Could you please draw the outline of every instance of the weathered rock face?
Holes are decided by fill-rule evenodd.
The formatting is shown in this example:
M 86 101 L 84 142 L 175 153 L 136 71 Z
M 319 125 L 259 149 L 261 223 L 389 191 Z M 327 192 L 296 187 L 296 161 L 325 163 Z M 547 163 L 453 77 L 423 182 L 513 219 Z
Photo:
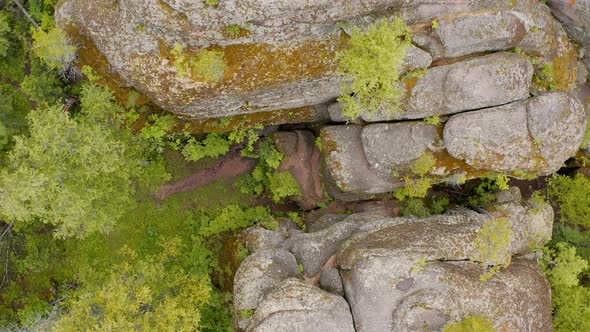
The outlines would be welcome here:
M 269 249 L 255 252 L 254 254 L 246 258 L 236 273 L 234 281 L 234 306 L 236 314 L 236 319 L 238 327 L 244 327 L 247 323 L 248 319 L 244 317 L 243 313 L 258 307 L 266 294 L 270 291 L 284 279 L 291 277 L 296 277 L 300 275 L 295 257 L 290 253 L 284 250 L 278 249 Z
M 558 170 L 566 159 L 575 155 L 583 139 L 586 121 L 584 108 L 575 93 L 551 92 L 522 101 L 516 101 L 505 105 L 452 115 L 447 122 L 438 127 L 418 122 L 406 122 L 383 124 L 329 126 L 322 129 L 321 136 L 323 143 L 326 166 L 337 189 L 344 192 L 367 195 L 386 192 L 404 185 L 403 177 L 429 176 L 435 183 L 461 174 L 467 178 L 479 177 L 490 172 L 505 172 L 517 177 L 527 174 L 549 174 Z M 412 166 L 426 153 L 431 154 L 436 160 L 426 174 L 412 174 Z
M 535 262 L 524 258 L 532 246 L 544 244 L 551 238 L 553 211 L 549 204 L 530 201 L 523 206 L 518 188 L 514 188 L 498 193 L 496 203 L 486 207 L 493 217 L 509 220 L 510 232 L 503 250 L 509 259 L 515 257 L 507 268 L 503 268 L 487 281 L 482 281 L 481 276 L 487 271 L 480 262 L 483 253 L 477 242 L 486 224 L 494 221 L 491 216 L 466 209 L 453 210 L 444 215 L 438 215 L 425 218 L 394 218 L 369 213 L 353 214 L 317 231 L 293 235 L 279 245 L 291 251 L 303 266 L 307 283 L 299 279 L 275 279 L 256 306 L 252 316 L 247 322 L 236 320 L 245 331 L 315 331 L 319 330 L 340 331 L 423 331 L 425 326 L 432 330 L 440 330 L 451 321 L 460 320 L 469 315 L 478 315 L 491 319 L 498 330 L 517 331 L 552 331 L 551 314 L 550 287 Z M 239 277 L 242 285 L 249 284 L 242 273 Z M 489 264 L 495 265 L 504 263 L 485 260 Z M 237 287 L 233 296 L 241 294 Z M 247 259 L 243 264 L 252 265 Z
M 585 115 L 583 107 L 577 98 L 561 93 L 550 93 L 524 101 L 490 109 L 462 114 L 451 117 L 445 126 L 444 141 L 448 151 L 455 158 L 464 160 L 470 165 L 479 169 L 488 169 L 496 171 L 505 171 L 519 170 L 540 173 L 551 173 L 557 171 L 566 159 L 576 154 L 584 133 Z
M 560 27 L 543 4 L 536 0 L 462 1 L 440 4 L 431 1 L 375 0 L 358 2 L 342 1 L 276 1 L 256 0 L 246 1 L 226 0 L 213 7 L 201 1 L 141 0 L 117 1 L 67 0 L 62 3 L 57 12 L 58 23 L 71 32 L 75 41 L 89 49 L 93 43 L 122 81 L 122 85 L 135 87 L 165 109 L 194 119 L 298 108 L 332 101 L 340 95 L 341 80 L 336 71 L 336 52 L 344 48 L 347 40 L 338 25 L 345 21 L 366 26 L 383 14 L 402 17 L 413 26 L 415 47 L 408 52 L 404 67 L 408 70 L 429 67 L 432 59 L 440 60 L 485 52 L 506 50 L 515 47 L 544 61 L 558 60 L 571 53 L 572 48 Z M 473 68 L 468 71 L 447 72 L 443 69 L 434 69 L 425 77 L 409 102 L 408 108 L 416 110 L 412 118 L 458 111 L 490 102 L 479 100 L 472 106 L 453 103 L 472 100 L 473 92 L 465 88 L 454 91 L 452 86 L 436 92 L 447 96 L 440 108 L 433 104 L 427 110 L 420 106 L 419 93 L 426 82 L 447 77 L 451 85 L 454 77 L 457 83 L 494 72 L 494 68 L 508 70 L 504 75 L 493 76 L 488 83 L 491 90 L 488 98 L 509 101 L 520 98 L 527 85 L 514 83 L 530 76 L 530 65 L 523 59 L 515 63 L 508 61 L 504 66 L 493 57 L 486 60 L 474 59 Z M 195 58 L 202 49 L 221 51 L 227 66 L 220 83 L 207 83 L 194 78 L 181 77 L 175 64 L 177 57 L 171 51 L 176 43 L 183 45 L 184 55 L 187 59 Z M 506 93 L 500 93 L 500 84 L 494 85 L 494 79 L 507 84 Z M 561 72 L 566 73 L 571 59 L 567 58 Z M 438 28 L 432 28 L 432 19 L 437 19 Z M 106 76 L 108 69 L 100 68 Z
M 257 309 L 250 322 L 246 331 L 268 332 L 283 331 L 335 331 L 350 332 L 355 331 L 348 305 L 342 297 L 329 293 L 310 285 L 299 279 L 287 279 L 267 296 Z

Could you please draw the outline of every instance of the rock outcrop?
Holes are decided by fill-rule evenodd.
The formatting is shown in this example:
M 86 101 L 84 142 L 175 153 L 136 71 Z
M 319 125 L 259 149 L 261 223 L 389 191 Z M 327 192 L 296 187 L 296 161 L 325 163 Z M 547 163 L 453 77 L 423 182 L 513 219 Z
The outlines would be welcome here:
M 361 2 L 296 0 L 285 2 L 258 0 L 243 1 L 227 0 L 212 6 L 202 1 L 139 0 L 116 1 L 69 0 L 61 2 L 56 16 L 59 25 L 69 31 L 74 41 L 83 48 L 82 60 L 89 61 L 101 56 L 101 74 L 119 78 L 121 86 L 133 87 L 167 110 L 192 119 L 197 119 L 299 108 L 333 101 L 340 95 L 341 78 L 336 71 L 337 61 L 336 53 L 347 46 L 346 25 L 367 25 L 384 16 L 400 16 L 412 26 L 414 47 L 407 54 L 404 69 L 410 70 L 430 67 L 433 59 L 435 66 L 410 95 L 408 118 L 414 118 L 488 106 L 494 98 L 503 103 L 521 98 L 528 85 L 518 81 L 527 80 L 532 71 L 530 63 L 521 55 L 493 55 L 466 61 L 472 64 L 468 71 L 460 66 L 439 66 L 457 58 L 516 48 L 541 62 L 555 62 L 564 88 L 569 89 L 575 85 L 577 53 L 546 6 L 536 0 L 462 1 L 439 3 L 430 1 L 374 0 Z M 196 59 L 203 50 L 220 52 L 227 66 L 219 82 L 210 82 L 180 73 L 179 58 Z M 484 84 L 490 88 L 489 101 L 476 99 L 464 83 Z M 423 100 L 425 84 L 431 86 L 446 77 L 449 87 L 439 86 L 433 93 L 445 93 L 447 97 L 441 101 L 434 95 Z M 464 87 L 454 91 L 456 83 Z
M 504 172 L 516 177 L 532 174 L 541 175 L 555 173 L 567 159 L 575 155 L 583 139 L 586 123 L 584 107 L 574 93 L 550 92 L 522 101 L 515 101 L 508 104 L 450 116 L 444 124 L 437 126 L 416 122 L 406 122 L 382 124 L 328 126 L 322 129 L 321 137 L 323 142 L 325 162 L 331 180 L 340 192 L 368 195 L 386 192 L 404 186 L 404 177 L 416 178 L 427 176 L 435 183 L 458 176 L 473 178 L 496 172 Z M 425 174 L 416 174 L 412 167 L 426 154 L 432 155 L 434 161 Z
M 351 215 L 315 232 L 295 234 L 277 246 L 290 250 L 303 266 L 306 283 L 300 279 L 286 278 L 274 281 L 256 307 L 250 320 L 240 326 L 247 331 L 266 331 L 272 329 L 284 331 L 301 331 L 326 329 L 336 331 L 422 331 L 425 326 L 432 330 L 440 330 L 447 324 L 470 315 L 482 316 L 492 321 L 498 330 L 519 331 L 552 331 L 550 292 L 548 283 L 535 261 L 526 258 L 531 247 L 545 243 L 551 238 L 553 211 L 549 204 L 530 201 L 522 206 L 519 189 L 514 187 L 507 191 L 497 193 L 496 203 L 486 207 L 489 213 L 483 214 L 463 208 L 424 218 L 407 217 L 393 218 L 369 212 Z M 506 261 L 487 260 L 488 251 L 480 246 L 488 228 L 499 220 L 508 220 L 509 230 L 492 229 L 493 232 L 505 232 L 506 246 L 493 248 L 504 252 L 498 256 Z M 486 280 L 482 276 L 488 275 L 490 266 L 505 266 Z M 249 283 L 242 281 L 234 290 L 234 297 L 244 293 L 243 286 Z M 248 260 L 243 264 L 252 265 Z

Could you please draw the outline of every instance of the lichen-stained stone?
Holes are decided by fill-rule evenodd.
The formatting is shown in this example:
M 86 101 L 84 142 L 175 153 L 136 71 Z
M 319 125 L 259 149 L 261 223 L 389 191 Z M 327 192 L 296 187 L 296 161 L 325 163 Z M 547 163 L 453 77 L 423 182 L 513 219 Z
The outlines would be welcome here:
M 499 52 L 493 54 L 479 57 L 447 65 L 429 68 L 423 76 L 414 80 L 413 85 L 408 85 L 407 98 L 402 104 L 402 111 L 397 113 L 386 110 L 373 114 L 365 112 L 361 113 L 361 118 L 368 122 L 387 121 L 401 119 L 418 119 L 430 116 L 446 115 L 464 111 L 500 105 L 529 97 L 533 75 L 533 66 L 529 58 L 523 55 L 505 52 Z
M 563 58 L 564 54 L 576 54 L 563 32 L 544 5 L 537 0 L 465 1 L 438 3 L 429 0 L 409 1 L 404 0 L 316 1 L 225 0 L 211 6 L 202 1 L 176 0 L 133 0 L 121 1 L 68 0 L 60 2 L 56 12 L 56 22 L 65 29 L 80 48 L 80 63 L 90 63 L 117 90 L 133 87 L 161 107 L 189 119 L 203 119 L 274 111 L 286 113 L 291 109 L 333 102 L 341 93 L 341 77 L 337 72 L 337 52 L 346 48 L 348 38 L 341 28 L 343 22 L 365 26 L 384 16 L 401 16 L 415 31 L 415 47 L 411 48 L 406 59 L 406 70 L 428 67 L 432 59 L 444 60 L 444 51 L 458 55 L 457 41 L 463 42 L 462 49 L 470 52 L 501 50 L 514 45 L 529 55 L 549 61 L 561 57 L 566 60 L 558 62 L 561 73 L 568 73 L 576 57 Z M 194 59 L 204 49 L 220 51 L 227 66 L 221 82 L 209 83 L 180 75 L 172 49 L 181 44 L 186 59 Z M 439 30 L 424 28 L 434 19 L 439 20 Z M 499 25 L 492 31 L 488 28 L 494 23 Z M 297 121 L 286 116 L 284 122 Z M 124 91 L 116 91 L 124 99 Z M 577 76 L 564 74 L 568 79 Z
M 444 215 L 421 218 L 398 218 L 367 223 L 359 229 L 342 247 L 337 256 L 345 291 L 345 297 L 351 307 L 357 331 L 421 331 L 425 325 L 434 330 L 441 330 L 447 323 L 471 315 L 480 315 L 492 320 L 497 328 L 518 331 L 551 331 L 551 307 L 549 286 L 544 276 L 534 261 L 514 259 L 509 267 L 498 272 L 489 280 L 484 282 L 479 278 L 484 271 L 480 266 L 468 261 L 478 255 L 478 249 L 474 241 L 489 216 L 463 210 Z M 498 209 L 506 210 L 506 216 L 512 223 L 510 254 L 525 253 L 531 243 L 542 244 L 550 237 L 552 227 L 530 228 L 528 223 L 535 218 L 544 219 L 540 224 L 551 225 L 554 214 L 536 211 L 533 207 L 524 208 L 518 204 L 511 202 L 501 205 Z M 552 209 L 546 203 L 541 209 Z
M 325 291 L 310 285 L 299 279 L 288 279 L 284 281 L 269 294 L 256 310 L 250 321 L 246 330 L 248 332 L 306 332 L 327 331 L 350 332 L 355 331 L 349 307 L 345 300 L 340 296 Z
M 237 270 L 234 280 L 233 297 L 235 315 L 238 326 L 244 328 L 248 320 L 242 313 L 257 308 L 265 296 L 270 291 L 283 280 L 287 278 L 301 276 L 294 256 L 286 250 L 280 249 L 268 249 L 266 250 L 260 250 L 247 257 Z
M 361 139 L 362 127 L 354 125 L 345 125 L 343 126 L 329 126 L 322 129 L 321 134 L 321 139 L 323 148 L 325 164 L 336 185 L 342 190 L 346 192 L 365 194 L 370 194 L 391 191 L 397 186 L 386 179 L 382 179 L 372 171 L 368 162 L 365 156 L 363 145 Z
M 436 21 L 438 26 L 435 30 L 441 41 L 444 51 L 444 56 L 448 58 L 458 57 L 468 54 L 487 51 L 492 51 L 505 50 L 516 46 L 526 34 L 526 29 L 525 24 L 522 20 L 512 13 L 505 11 L 497 12 L 477 12 L 442 18 Z
M 577 96 L 563 92 L 552 92 L 523 101 L 493 108 L 459 114 L 451 117 L 445 126 L 443 137 L 447 150 L 453 157 L 463 160 L 468 164 L 478 169 L 485 169 L 502 172 L 519 171 L 534 172 L 538 174 L 549 174 L 558 170 L 566 159 L 574 155 L 582 141 L 585 129 L 585 112 Z
M 383 178 L 394 180 L 393 171 L 400 168 L 410 169 L 412 163 L 430 149 L 434 149 L 441 139 L 436 126 L 415 122 L 401 122 L 399 123 L 372 124 L 364 127 L 361 135 L 365 154 L 372 169 Z

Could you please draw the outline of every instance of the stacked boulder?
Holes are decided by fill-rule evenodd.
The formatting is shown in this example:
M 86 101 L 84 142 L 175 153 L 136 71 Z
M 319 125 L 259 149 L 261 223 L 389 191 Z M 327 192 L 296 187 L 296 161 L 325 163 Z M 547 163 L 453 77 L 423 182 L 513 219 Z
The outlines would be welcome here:
M 285 121 L 298 122 L 282 110 L 309 107 L 309 112 L 323 113 L 324 108 L 310 106 L 332 102 L 340 95 L 342 79 L 337 72 L 337 52 L 345 49 L 347 44 L 346 27 L 351 25 L 366 26 L 383 17 L 402 17 L 412 28 L 414 46 L 407 55 L 406 70 L 434 67 L 420 84 L 436 88 L 431 92 L 418 86 L 408 107 L 410 111 L 402 117 L 414 118 L 484 107 L 490 103 L 480 99 L 470 104 L 461 104 L 473 98 L 470 89 L 453 90 L 456 85 L 469 85 L 473 89 L 499 88 L 490 76 L 494 67 L 452 66 L 455 61 L 492 52 L 517 49 L 542 63 L 554 63 L 559 77 L 559 88 L 566 91 L 574 88 L 577 80 L 578 54 L 547 6 L 538 0 L 456 1 L 440 3 L 427 0 L 375 0 L 359 2 L 343 1 L 313 1 L 225 0 L 211 5 L 204 1 L 180 0 L 133 0 L 123 1 L 67 0 L 60 2 L 56 14 L 57 23 L 71 33 L 74 41 L 82 47 L 81 59 L 94 63 L 103 76 L 118 80 L 120 86 L 133 87 L 165 109 L 192 119 L 214 118 L 234 115 L 278 111 Z M 179 45 L 185 58 L 196 57 L 204 50 L 221 52 L 226 66 L 221 81 L 211 83 L 180 75 L 173 49 Z M 488 99 L 498 98 L 496 105 L 526 97 L 527 83 L 521 81 L 532 75 L 530 63 L 513 56 L 504 66 L 498 63 L 504 56 L 494 60 L 500 70 L 507 70 L 503 90 L 491 90 Z M 492 59 L 482 58 L 472 60 L 481 63 Z M 471 68 L 471 73 L 460 71 Z
M 492 321 L 498 330 L 517 331 L 552 331 L 550 289 L 542 272 L 529 254 L 530 248 L 544 243 L 551 238 L 553 210 L 547 203 L 529 202 L 522 205 L 518 187 L 499 193 L 497 202 L 482 213 L 462 208 L 426 218 L 404 217 L 393 218 L 376 212 L 357 213 L 350 215 L 326 215 L 308 224 L 309 233 L 286 227 L 266 233 L 276 233 L 274 237 L 266 235 L 253 242 L 253 228 L 244 232 L 248 243 L 267 243 L 250 248 L 253 253 L 242 263 L 235 277 L 234 294 L 235 320 L 240 329 L 246 331 L 402 331 L 440 330 L 447 324 L 470 315 L 481 316 Z M 476 243 L 486 223 L 505 217 L 510 223 L 510 235 L 505 249 L 510 265 L 485 281 L 481 280 L 487 269 L 482 266 L 482 250 Z M 282 220 L 281 225 L 288 225 L 290 220 Z M 488 267 L 500 262 L 485 262 Z M 282 241 L 269 240 L 284 236 Z

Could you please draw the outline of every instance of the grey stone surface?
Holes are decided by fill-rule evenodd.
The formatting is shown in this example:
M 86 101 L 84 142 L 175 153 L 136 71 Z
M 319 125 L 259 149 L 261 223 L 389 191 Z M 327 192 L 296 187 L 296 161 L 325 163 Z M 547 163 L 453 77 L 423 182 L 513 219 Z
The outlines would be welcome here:
M 507 11 L 502 11 L 494 12 L 476 12 L 467 14 L 448 17 L 444 17 L 438 20 L 438 28 L 435 30 L 441 41 L 444 51 L 444 56 L 450 58 L 456 57 L 479 52 L 505 50 L 516 46 L 526 34 L 526 28 L 525 24 L 522 20 L 512 13 Z
M 464 160 L 470 165 L 478 169 L 487 169 L 497 171 L 528 171 L 540 174 L 548 174 L 557 171 L 565 160 L 575 154 L 582 140 L 585 126 L 584 110 L 576 96 L 561 92 L 553 92 L 524 101 L 484 110 L 459 114 L 451 117 L 445 126 L 443 138 L 448 151 L 453 157 Z
M 237 270 L 234 280 L 233 296 L 234 302 L 234 308 L 238 325 L 243 328 L 249 319 L 241 318 L 241 312 L 256 309 L 262 301 L 267 293 L 270 291 L 283 280 L 290 277 L 298 277 L 300 274 L 297 263 L 294 256 L 286 250 L 280 249 L 270 249 L 257 251 L 245 259 Z
M 523 55 L 505 52 L 500 52 L 478 57 L 451 64 L 429 68 L 423 77 L 417 79 L 407 98 L 402 105 L 403 111 L 399 113 L 393 113 L 383 110 L 378 113 L 361 113 L 361 118 L 368 122 L 387 121 L 401 119 L 418 119 L 430 116 L 446 115 L 463 111 L 495 106 L 522 99 L 528 98 L 533 74 L 533 67 L 528 57 Z
M 344 298 L 322 290 L 297 279 L 287 279 L 271 292 L 259 306 L 250 321 L 246 331 L 251 332 L 258 332 L 299 331 L 304 332 L 329 331 L 350 332 L 355 331 L 349 307 Z
M 362 126 L 348 125 L 346 126 L 331 126 L 323 128 L 321 132 L 321 137 L 326 167 L 339 189 L 347 192 L 361 194 L 370 194 L 391 191 L 397 186 L 380 177 L 372 172 L 366 158 L 361 140 Z
M 415 1 L 399 0 L 373 0 L 358 2 L 324 0 L 311 2 L 304 0 L 285 1 L 257 0 L 242 1 L 226 0 L 213 7 L 201 1 L 177 0 L 129 0 L 124 2 L 84 0 L 68 0 L 59 3 L 55 18 L 60 26 L 74 26 L 74 40 L 81 40 L 78 34 L 86 36 L 103 56 L 121 80 L 121 85 L 132 86 L 166 109 L 189 118 L 195 119 L 288 109 L 331 102 L 340 94 L 341 80 L 335 69 L 337 65 L 335 54 L 341 47 L 339 22 L 347 21 L 359 25 L 369 25 L 382 15 L 401 16 L 410 24 L 422 24 L 437 18 L 442 22 L 438 31 L 431 31 L 424 36 L 419 28 L 415 41 L 437 59 L 441 58 L 440 50 L 457 55 L 459 39 L 463 44 L 461 49 L 470 51 L 503 49 L 514 44 L 520 37 L 523 26 L 525 35 L 515 46 L 534 56 L 554 57 L 568 42 L 545 6 L 536 0 L 506 1 L 461 1 L 440 3 L 424 0 Z M 176 42 L 195 53 L 212 45 L 224 50 L 230 69 L 221 85 L 213 85 L 178 76 L 172 58 L 166 55 Z M 408 57 L 408 69 L 421 68 L 430 62 L 429 55 L 413 47 Z M 249 31 L 234 37 L 227 34 L 227 26 L 236 24 Z M 497 29 L 489 28 L 497 23 Z
M 338 269 L 334 267 L 327 267 L 322 269 L 320 276 L 320 282 L 321 288 L 329 292 L 337 294 L 343 296 L 344 294 L 344 290 L 341 277 Z
M 279 232 L 266 229 L 258 226 L 249 227 L 240 234 L 240 238 L 243 242 L 248 250 L 252 253 L 261 250 L 270 249 L 278 247 L 281 242 L 285 239 L 285 236 Z
M 487 282 L 480 281 L 480 275 L 486 272 L 479 266 L 467 261 L 478 255 L 474 240 L 488 216 L 459 211 L 448 215 L 434 216 L 422 219 L 410 218 L 400 218 L 376 221 L 362 226 L 342 247 L 337 255 L 345 290 L 345 296 L 351 307 L 357 331 L 422 331 L 424 324 L 437 331 L 452 320 L 458 320 L 470 314 L 476 314 L 491 318 L 497 328 L 522 331 L 551 331 L 551 317 L 550 292 L 547 281 L 534 262 L 515 259 L 509 267 L 496 274 Z M 538 211 L 512 203 L 497 206 L 512 221 L 513 233 L 510 250 L 511 255 L 527 252 L 529 243 L 543 243 L 551 233 L 552 213 L 545 213 L 552 208 L 545 204 Z M 537 217 L 545 227 L 531 229 L 530 222 Z
M 311 233 L 315 232 L 320 231 L 336 224 L 344 219 L 350 215 L 348 214 L 335 214 L 329 213 L 321 216 L 315 220 L 307 224 L 307 231 Z
M 566 159 L 575 155 L 582 141 L 586 127 L 586 119 L 584 107 L 576 96 L 558 92 L 544 94 L 532 99 L 527 103 L 527 122 L 530 134 L 537 147 L 539 156 L 545 161 L 547 173 L 558 170 Z
M 362 136 L 363 148 L 368 162 L 371 167 L 381 178 L 388 179 L 392 182 L 396 180 L 393 172 L 410 168 L 413 162 L 427 151 L 436 150 L 441 140 L 437 129 L 434 125 L 429 125 L 417 122 L 401 122 L 403 123 L 374 124 L 363 127 Z
M 352 215 L 333 225 L 322 230 L 310 233 L 295 235 L 283 242 L 281 246 L 292 253 L 303 266 L 304 270 L 304 274 L 308 277 L 313 277 L 317 275 L 328 259 L 338 251 L 342 242 L 350 237 L 357 228 L 370 221 L 384 218 L 381 216 L 366 212 Z

